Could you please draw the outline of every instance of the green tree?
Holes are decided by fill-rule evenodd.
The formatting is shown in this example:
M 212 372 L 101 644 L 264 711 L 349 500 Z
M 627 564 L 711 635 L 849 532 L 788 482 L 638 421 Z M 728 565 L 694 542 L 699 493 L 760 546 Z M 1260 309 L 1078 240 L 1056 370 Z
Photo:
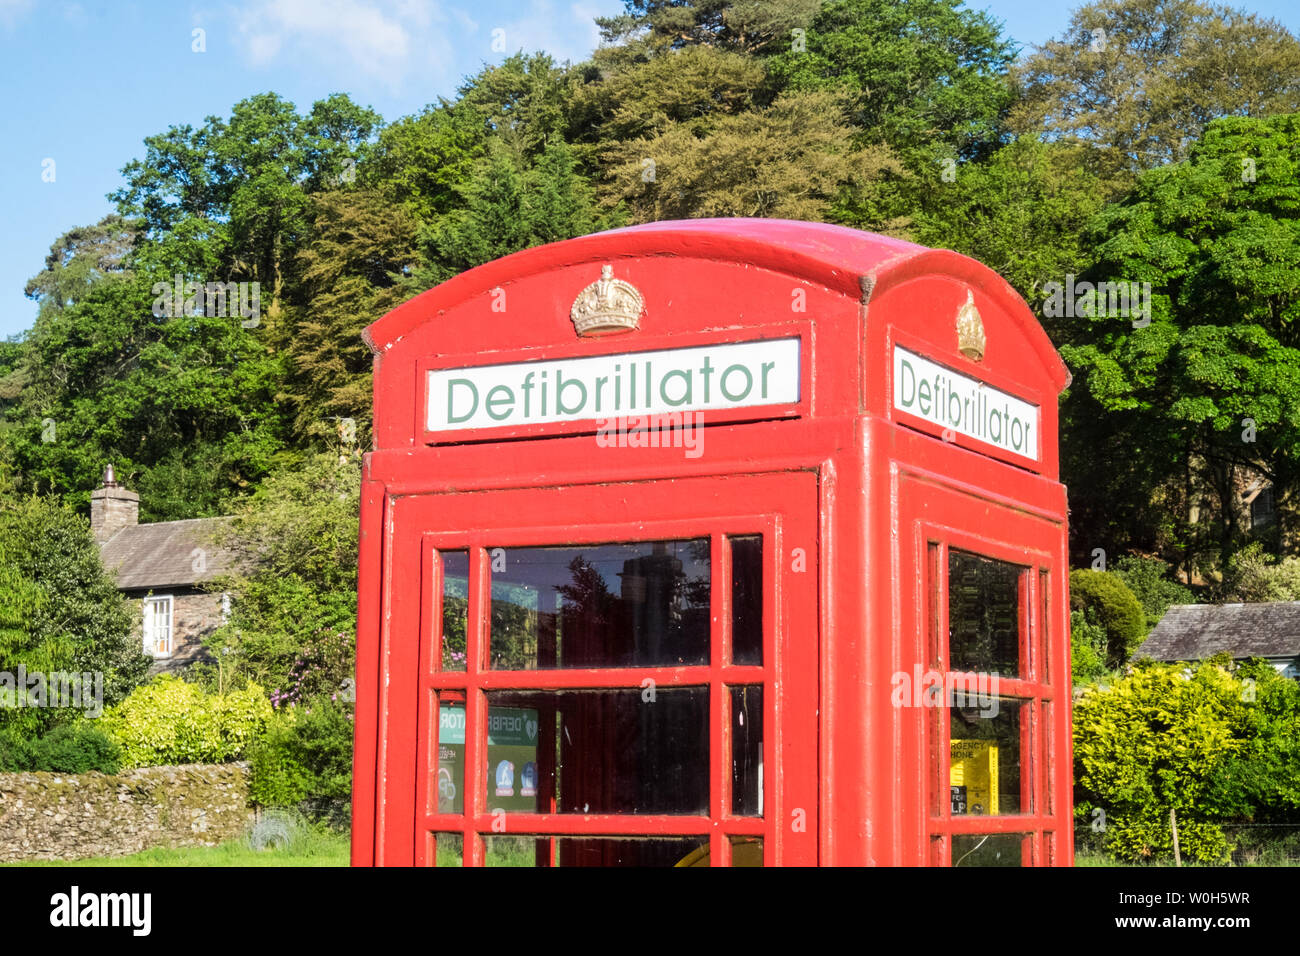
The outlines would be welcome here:
M 314 218 L 311 241 L 302 248 L 295 268 L 301 279 L 294 306 L 286 313 L 285 340 L 279 344 L 285 359 L 285 373 L 278 399 L 291 410 L 293 438 L 300 448 L 314 438 L 338 436 L 340 424 L 356 447 L 369 447 L 372 355 L 360 336 L 365 327 L 402 302 L 409 295 L 405 285 L 420 260 L 416 249 L 417 225 L 403 207 L 391 203 L 380 193 L 366 188 L 323 192 L 313 197 Z
M 1124 556 L 1114 563 L 1112 570 L 1132 591 L 1142 606 L 1148 631 L 1156 626 L 1171 605 L 1196 603 L 1193 593 L 1186 587 L 1170 577 L 1170 567 L 1168 563 L 1157 558 L 1133 556 Z
M 218 630 L 209 644 L 221 664 L 226 685 L 249 679 L 269 688 L 286 688 L 296 658 L 313 634 L 352 633 L 356 618 L 356 588 L 360 471 L 358 459 L 335 452 L 317 455 L 267 477 L 216 533 L 214 543 L 237 554 L 237 569 L 210 584 L 211 590 L 235 593 L 229 624 Z
M 1224 116 L 1260 117 L 1300 110 L 1300 44 L 1280 23 L 1240 10 L 1196 0 L 1099 0 L 1076 9 L 1065 32 L 1018 63 L 1015 81 L 1020 95 L 1010 122 L 1015 131 L 1086 140 L 1099 146 L 1099 174 L 1120 183 L 1140 171 L 1182 160 L 1210 122 Z
M 1148 504 L 1161 499 L 1165 516 L 1183 514 L 1184 528 L 1197 521 L 1215 536 L 1212 545 L 1219 568 L 1240 543 L 1243 525 L 1238 478 L 1259 476 L 1273 483 L 1284 543 L 1295 537 L 1300 438 L 1300 232 L 1295 213 L 1300 200 L 1300 114 L 1266 119 L 1230 118 L 1212 122 L 1185 162 L 1145 173 L 1130 196 L 1100 212 L 1085 234 L 1094 261 L 1080 280 L 1150 283 L 1150 324 L 1081 296 L 1074 304 L 1062 353 L 1077 375 L 1064 411 L 1067 421 L 1086 424 L 1087 440 L 1066 434 L 1067 457 L 1104 481 L 1093 491 L 1100 500 L 1083 513 L 1113 516 L 1110 525 L 1084 524 L 1088 540 L 1110 542 L 1127 533 L 1117 523 L 1142 516 L 1153 539 Z M 1127 484 L 1106 480 L 1110 469 L 1097 461 L 1098 449 L 1113 449 L 1114 465 L 1129 477 Z M 1166 549 L 1166 558 L 1180 560 L 1179 546 L 1197 546 L 1189 534 Z
M 145 676 L 151 662 L 138 644 L 135 615 L 104 569 L 87 521 L 53 499 L 12 496 L 0 501 L 0 671 L 13 673 L 21 663 L 29 672 L 101 672 L 105 707 L 123 699 Z M 33 735 L 72 715 L 49 709 L 0 711 L 4 721 Z
M 41 317 L 25 343 L 19 370 L 28 382 L 8 415 L 10 426 L 3 435 L 24 489 L 67 494 L 71 503 L 84 506 L 106 462 L 114 462 L 123 478 L 133 482 L 155 465 L 202 467 L 220 479 L 191 486 L 192 493 L 206 486 L 210 497 L 141 502 L 144 520 L 164 520 L 215 512 L 222 497 L 238 492 L 267 472 L 284 449 L 282 412 L 273 401 L 281 372 L 280 362 L 259 338 L 259 329 L 244 328 L 239 318 L 197 315 L 154 316 L 154 295 L 145 277 L 104 279 L 76 304 Z M 214 457 L 196 461 L 200 448 Z M 178 449 L 191 452 L 178 463 Z
M 849 190 L 868 197 L 884 172 L 900 168 L 886 149 L 878 147 L 856 148 L 835 98 L 829 92 L 784 95 L 766 109 L 719 117 L 707 134 L 701 136 L 689 121 L 670 125 L 663 133 L 610 146 L 607 156 L 607 179 L 601 189 L 607 205 L 625 202 L 634 222 L 701 217 L 765 217 L 823 221 L 830 218 L 834 203 Z

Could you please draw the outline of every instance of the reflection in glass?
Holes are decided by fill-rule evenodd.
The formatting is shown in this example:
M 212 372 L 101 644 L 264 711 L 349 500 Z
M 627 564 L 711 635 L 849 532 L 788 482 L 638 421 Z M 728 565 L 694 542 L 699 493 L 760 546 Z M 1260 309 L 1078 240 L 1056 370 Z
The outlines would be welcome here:
M 739 665 L 761 665 L 763 661 L 762 651 L 763 629 L 762 611 L 763 603 L 762 578 L 762 537 L 755 535 L 728 538 L 731 551 L 732 599 L 732 662 Z
M 435 783 L 438 813 L 463 813 L 463 795 L 466 712 L 464 704 L 460 702 L 443 702 L 439 708 L 438 751 L 438 768 Z
M 950 667 L 953 671 L 997 674 L 1015 677 L 1021 673 L 1019 655 L 1019 585 L 1022 569 L 1016 565 L 956 550 L 949 550 L 948 587 L 949 609 L 949 645 Z
M 1002 815 L 1029 812 L 1029 807 L 1021 808 L 1021 702 L 1002 698 L 991 698 L 979 706 L 951 708 L 950 741 L 951 748 L 950 771 L 951 811 L 953 815 Z
M 489 734 L 485 775 L 488 811 L 602 814 L 705 814 L 708 806 L 708 689 L 699 687 L 555 691 L 498 691 L 489 693 Z
M 763 809 L 763 763 L 762 748 L 763 728 L 762 685 L 744 685 L 730 687 L 732 724 L 732 814 L 739 816 L 761 816 Z
M 492 548 L 490 664 L 493 669 L 517 669 L 695 665 L 709 662 L 710 566 L 709 539 L 570 547 Z
M 979 835 L 960 834 L 952 836 L 952 867 L 1019 867 L 1023 865 L 1024 834 L 991 834 Z
M 469 557 L 467 551 L 445 551 L 439 553 L 442 562 L 443 576 L 442 601 L 442 671 L 466 671 Z
M 708 839 L 703 837 L 669 838 L 485 836 L 485 865 L 507 867 L 566 866 L 639 867 L 669 867 L 674 866 L 708 848 Z

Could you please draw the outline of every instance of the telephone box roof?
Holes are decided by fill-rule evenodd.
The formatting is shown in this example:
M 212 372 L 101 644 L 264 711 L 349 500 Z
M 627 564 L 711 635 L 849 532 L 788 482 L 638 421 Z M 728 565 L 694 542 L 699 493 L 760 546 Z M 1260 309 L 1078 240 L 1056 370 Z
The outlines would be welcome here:
M 738 262 L 812 281 L 851 297 L 861 298 L 865 304 L 891 284 L 926 274 L 941 274 L 958 278 L 982 290 L 1017 320 L 1026 345 L 1031 348 L 1058 391 L 1069 383 L 1070 375 L 1037 320 L 1014 289 L 994 271 L 975 260 L 948 250 L 937 250 L 901 240 L 831 224 L 775 219 L 726 218 L 663 221 L 608 231 L 527 249 L 469 270 L 417 296 L 375 321 L 362 335 L 377 356 L 386 353 L 422 323 L 465 300 L 521 278 L 561 267 L 626 258 L 665 256 Z

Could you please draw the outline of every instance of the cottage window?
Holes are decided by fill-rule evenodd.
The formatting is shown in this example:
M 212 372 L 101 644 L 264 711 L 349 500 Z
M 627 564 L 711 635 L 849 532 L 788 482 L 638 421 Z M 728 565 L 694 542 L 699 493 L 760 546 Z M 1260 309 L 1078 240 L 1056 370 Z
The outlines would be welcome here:
M 157 658 L 170 657 L 173 652 L 173 603 L 172 596 L 149 596 L 143 600 L 143 640 L 145 652 Z

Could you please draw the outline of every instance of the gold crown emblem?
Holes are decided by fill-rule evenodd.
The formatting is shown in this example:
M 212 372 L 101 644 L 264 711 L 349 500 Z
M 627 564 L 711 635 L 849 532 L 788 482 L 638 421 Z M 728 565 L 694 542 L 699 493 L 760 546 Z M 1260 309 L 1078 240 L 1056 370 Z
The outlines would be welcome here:
M 981 317 L 973 302 L 973 293 L 968 290 L 966 302 L 959 307 L 956 318 L 958 346 L 963 355 L 977 362 L 983 359 L 986 343 L 986 336 Z
M 640 317 L 644 307 L 643 297 L 637 289 L 626 281 L 614 278 L 611 264 L 602 265 L 601 278 L 584 289 L 579 293 L 571 308 L 571 318 L 578 336 L 586 336 L 638 329 Z

